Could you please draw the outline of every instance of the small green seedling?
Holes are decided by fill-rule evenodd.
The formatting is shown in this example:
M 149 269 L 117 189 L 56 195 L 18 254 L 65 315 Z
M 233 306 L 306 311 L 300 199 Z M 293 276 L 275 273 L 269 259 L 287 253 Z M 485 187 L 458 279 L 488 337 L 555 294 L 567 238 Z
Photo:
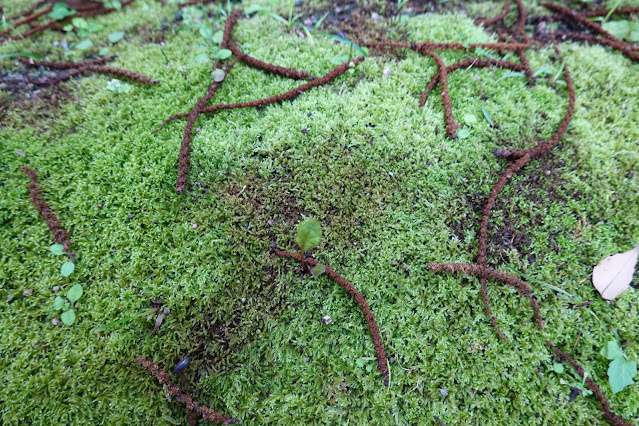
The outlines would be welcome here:
M 592 394 L 592 391 L 586 388 L 585 382 L 587 377 L 590 375 L 586 371 L 580 384 L 578 381 L 573 380 L 569 381 L 560 378 L 560 384 L 567 385 L 574 389 L 578 389 L 584 397 L 586 397 Z M 558 374 L 562 374 L 565 372 L 565 368 L 563 364 L 556 361 L 553 365 L 553 370 Z M 572 367 L 570 370 L 573 375 L 576 377 L 578 376 L 576 372 Z
M 609 380 L 613 393 L 619 393 L 628 386 L 635 383 L 633 379 L 637 372 L 637 364 L 633 361 L 629 360 L 617 342 L 618 341 L 608 341 L 605 346 L 601 349 L 600 354 L 607 359 L 612 361 L 609 365 L 607 372 Z
M 366 367 L 366 371 L 370 373 L 373 369 L 373 363 L 367 362 L 368 361 L 374 361 L 377 359 L 374 357 L 361 357 L 356 360 L 356 365 L 360 368 L 364 368 L 365 365 Z
M 76 317 L 75 311 L 73 306 L 76 301 L 81 297 L 83 293 L 83 287 L 79 284 L 75 284 L 67 291 L 66 296 L 67 301 L 62 296 L 57 296 L 54 300 L 53 306 L 55 310 L 62 310 L 63 312 L 60 317 L 63 323 L 67 325 L 71 325 L 74 324 Z
M 316 219 L 306 219 L 299 224 L 295 242 L 300 246 L 302 259 L 302 266 L 305 271 L 308 271 L 308 267 L 304 259 L 304 252 L 317 246 L 321 237 L 321 227 L 319 221 Z M 316 270 L 316 273 L 320 274 L 322 273 L 321 268 Z M 322 265 L 317 265 L 314 269 Z
M 59 2 L 54 5 L 49 15 L 53 20 L 61 20 L 73 15 L 76 13 L 75 10 L 69 9 L 68 5 L 63 2 Z
M 70 261 L 66 261 L 62 266 L 60 271 L 63 276 L 67 277 L 73 272 L 75 268 L 75 264 Z M 65 254 L 64 249 L 64 245 L 57 243 L 50 246 L 50 250 L 53 254 L 57 256 Z

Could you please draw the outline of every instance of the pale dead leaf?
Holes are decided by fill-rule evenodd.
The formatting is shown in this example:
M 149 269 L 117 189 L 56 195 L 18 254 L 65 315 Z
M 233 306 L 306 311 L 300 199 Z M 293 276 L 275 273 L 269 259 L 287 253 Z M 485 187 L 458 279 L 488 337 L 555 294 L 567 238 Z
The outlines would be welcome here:
M 639 245 L 632 250 L 622 253 L 613 255 L 601 260 L 593 270 L 593 284 L 605 300 L 612 300 L 628 288 L 633 276 L 639 253 Z

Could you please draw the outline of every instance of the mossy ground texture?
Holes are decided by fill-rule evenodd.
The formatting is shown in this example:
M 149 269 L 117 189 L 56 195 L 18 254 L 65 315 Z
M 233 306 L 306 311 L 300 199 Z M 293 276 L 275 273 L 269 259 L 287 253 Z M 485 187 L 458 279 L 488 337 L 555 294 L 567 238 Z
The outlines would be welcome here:
M 0 130 L 0 423 L 6 424 L 187 424 L 187 413 L 134 358 L 139 355 L 169 369 L 187 355 L 192 361 L 184 376 L 195 400 L 248 424 L 284 423 L 427 424 L 599 424 L 603 418 L 596 398 L 579 396 L 569 403 L 574 375 L 554 373 L 547 338 L 574 356 L 602 388 L 616 413 L 632 422 L 639 416 L 639 385 L 613 395 L 606 378 L 608 361 L 598 353 L 607 340 L 620 339 L 630 360 L 639 360 L 638 294 L 632 287 L 611 305 L 603 300 L 588 280 L 592 267 L 603 257 L 633 248 L 639 241 L 639 67 L 610 48 L 567 42 L 558 46 L 576 86 L 576 110 L 568 131 L 551 154 L 528 164 L 503 190 L 489 224 L 488 265 L 511 274 L 509 267 L 576 295 L 576 301 L 532 282 L 546 327 L 538 330 L 528 301 L 503 284 L 488 284 L 493 312 L 509 342 L 501 341 L 486 317 L 476 278 L 433 274 L 426 265 L 432 262 L 475 262 L 482 203 L 505 164 L 493 151 L 529 148 L 553 135 L 567 108 L 566 87 L 543 78 L 533 84 L 499 69 L 461 69 L 448 77 L 454 116 L 471 134 L 454 140 L 447 138 L 438 88 L 421 109 L 418 96 L 438 69 L 433 59 L 410 52 L 369 56 L 351 72 L 287 102 L 256 109 L 224 111 L 198 119 L 192 145 L 189 191 L 175 195 L 176 161 L 185 121 L 175 121 L 156 134 L 151 133 L 167 116 L 189 111 L 211 83 L 211 65 L 195 62 L 202 38 L 197 29 L 179 29 L 178 6 L 140 0 L 120 12 L 93 19 L 106 29 L 91 36 L 96 51 L 108 45 L 117 66 L 161 80 L 158 86 L 133 85 L 127 94 L 106 89 L 111 76 L 87 75 L 37 93 L 1 93 Z M 246 52 L 265 61 L 323 75 L 334 67 L 330 58 L 349 52 L 347 46 L 317 34 L 312 41 L 269 16 L 258 14 L 240 21 L 232 34 Z M 272 255 L 270 244 L 295 251 L 295 226 L 305 217 L 316 217 L 323 226 L 323 240 L 313 254 L 361 290 L 375 315 L 390 359 L 391 385 L 385 389 L 374 366 L 374 349 L 362 314 L 347 293 L 327 277 L 302 276 L 298 263 Z M 421 13 L 369 23 L 384 36 L 409 41 L 496 42 L 496 37 L 473 23 L 474 18 L 498 13 L 502 2 L 481 2 L 441 14 Z M 39 171 L 44 196 L 70 234 L 78 262 L 68 279 L 59 274 L 61 259 L 48 250 L 54 239 L 29 200 L 28 180 L 18 169 L 25 164 Z M 212 103 L 252 100 L 278 94 L 301 84 L 237 63 Z M 28 51 L 52 60 L 65 60 L 61 33 L 48 31 L 33 38 L 0 45 L 0 53 Z M 52 326 L 54 298 L 78 282 L 85 288 L 72 326 Z M 95 328 L 150 307 L 150 299 L 159 299 L 170 312 L 153 336 L 154 319 L 139 318 L 96 334 Z M 561 63 L 551 45 L 528 50 L 531 66 L 559 71 Z M 7 15 L 29 8 L 30 2 L 14 0 L 2 2 Z M 469 55 L 461 51 L 442 51 L 441 56 L 448 65 Z M 106 34 L 125 30 L 125 39 L 110 47 Z M 3 70 L 18 73 L 22 66 L 7 59 L 0 61 Z M 545 13 L 535 2 L 525 2 L 531 13 Z M 482 105 L 499 127 L 491 127 L 483 115 Z M 334 4 L 316 4 L 319 16 Z M 271 9 L 286 14 L 286 2 Z M 581 301 L 593 302 L 586 308 L 574 308 Z

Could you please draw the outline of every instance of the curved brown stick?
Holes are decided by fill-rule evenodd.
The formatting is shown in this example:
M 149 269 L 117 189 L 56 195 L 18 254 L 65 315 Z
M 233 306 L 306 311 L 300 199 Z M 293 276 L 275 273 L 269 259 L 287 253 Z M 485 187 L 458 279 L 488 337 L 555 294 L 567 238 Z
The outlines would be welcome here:
M 518 13 L 518 21 L 515 27 L 515 36 L 521 36 L 526 34 L 524 30 L 526 19 L 526 11 L 524 6 L 522 0 L 515 0 L 517 5 Z
M 495 59 L 475 58 L 470 58 L 458 62 L 447 67 L 446 68 L 447 75 L 451 73 L 451 72 L 461 68 L 475 67 L 480 68 L 488 68 L 494 66 L 513 70 L 514 71 L 521 71 L 525 72 L 525 67 L 523 64 Z M 436 74 L 431 80 L 422 94 L 420 100 L 420 107 L 423 107 L 430 91 L 435 87 L 439 80 L 439 76 Z
M 599 387 L 592 379 L 589 375 L 587 377 L 585 371 L 581 365 L 575 360 L 570 358 L 569 354 L 563 352 L 554 346 L 550 341 L 546 340 L 546 344 L 550 349 L 554 351 L 555 356 L 563 363 L 567 363 L 572 366 L 581 377 L 585 377 L 585 381 L 589 389 L 596 395 L 599 400 L 601 405 L 600 408 L 603 413 L 605 418 L 614 426 L 630 426 L 631 424 L 627 422 L 622 418 L 614 413 L 611 408 L 609 402 Z
M 71 78 L 81 74 L 88 71 L 86 67 L 80 67 L 82 68 L 72 69 L 67 72 L 67 73 L 48 80 L 44 82 L 41 82 L 37 80 L 32 79 L 31 77 L 27 76 L 28 81 L 33 84 L 39 86 L 49 86 L 53 85 L 58 84 Z
M 45 4 L 45 1 L 37 1 L 33 6 L 26 10 L 10 17 L 7 17 L 7 21 L 13 21 L 26 16 L 30 15 L 36 11 L 39 8 Z M 1 13 L 1 8 L 0 11 Z
M 176 193 L 180 194 L 186 187 L 188 183 L 188 172 L 190 168 L 190 143 L 192 139 L 192 131 L 195 123 L 201 112 L 206 105 L 213 97 L 223 81 L 217 82 L 213 82 L 209 87 L 205 96 L 202 97 L 188 114 L 187 123 L 183 132 L 183 138 L 181 143 L 181 147 L 178 159 L 178 176 L 176 184 Z M 234 60 L 229 64 L 225 70 L 225 77 L 229 73 L 231 69 L 236 63 L 239 58 L 234 58 Z M 221 67 L 221 61 L 218 61 L 217 68 Z
M 511 4 L 511 0 L 505 0 L 505 2 L 502 11 L 497 15 L 491 18 L 486 18 L 478 20 L 477 23 L 479 23 L 485 26 L 487 26 L 491 25 L 500 21 L 508 14 L 510 5 Z
M 47 224 L 49 229 L 55 238 L 53 239 L 64 246 L 64 250 L 69 256 L 71 261 L 75 264 L 75 255 L 70 249 L 71 242 L 69 238 L 69 233 L 64 229 L 62 227 L 59 219 L 46 201 L 43 199 L 40 187 L 37 181 L 38 177 L 38 173 L 34 170 L 25 165 L 20 167 L 21 171 L 30 178 L 30 182 L 28 185 L 31 201 L 37 211 L 39 212 L 43 219 Z
M 88 65 L 86 68 L 87 70 L 102 74 L 114 75 L 138 82 L 144 84 L 148 84 L 155 85 L 160 82 L 151 78 L 147 76 L 131 71 L 119 68 L 112 67 L 100 65 Z
M 450 98 L 447 82 L 447 67 L 441 58 L 433 52 L 423 47 L 419 49 L 419 53 L 429 56 L 435 60 L 439 68 L 437 74 L 439 77 L 439 81 L 441 88 L 441 94 L 445 117 L 447 134 L 453 139 L 457 138 L 456 128 L 460 126 L 455 122 L 452 112 L 452 104 Z
M 50 29 L 58 28 L 60 24 L 68 22 L 74 17 L 80 17 L 85 18 L 108 14 L 116 11 L 116 8 L 107 8 L 102 7 L 84 11 L 79 11 L 74 15 L 61 20 L 52 20 L 43 24 L 33 26 L 31 29 L 23 33 L 8 37 L 4 40 L 19 40 L 41 32 Z M 135 0 L 127 0 L 121 3 L 121 9 L 131 4 Z
M 544 3 L 543 6 L 548 9 L 563 16 L 571 19 L 585 26 L 600 35 L 620 45 L 625 46 L 625 50 L 635 50 L 635 47 L 617 38 L 604 29 L 601 25 L 589 20 L 584 16 L 565 7 L 557 4 L 548 3 Z
M 620 7 L 615 9 L 612 14 L 614 15 L 617 14 L 621 15 L 626 14 L 639 14 L 639 7 L 626 6 L 628 7 Z M 608 15 L 609 11 L 608 9 L 596 9 L 598 10 L 587 11 L 581 12 L 581 15 L 587 18 L 594 17 L 604 16 Z
M 554 147 L 565 133 L 573 115 L 575 102 L 575 93 L 571 77 L 567 67 L 564 64 L 564 70 L 569 96 L 569 100 L 566 112 L 558 129 L 550 140 L 536 147 L 529 150 L 521 151 L 522 155 L 505 170 L 493 187 L 483 208 L 479 236 L 478 263 L 481 268 L 486 268 L 488 222 L 493 208 L 500 191 L 510 181 L 511 177 L 533 158 L 548 152 Z M 481 290 L 487 311 L 487 315 L 491 316 L 491 322 L 496 325 L 490 312 L 487 290 L 486 278 L 482 273 L 480 276 Z
M 165 386 L 168 393 L 181 403 L 190 411 L 195 411 L 205 419 L 215 423 L 225 423 L 223 424 L 237 423 L 238 421 L 227 415 L 223 415 L 205 406 L 202 406 L 192 399 L 191 395 L 182 392 L 179 387 L 171 382 L 168 374 L 161 370 L 157 364 L 141 357 L 136 357 L 134 362 L 148 369 L 157 379 L 161 384 Z
M 34 60 L 29 58 L 21 57 L 16 57 L 17 60 L 26 66 L 33 67 L 37 67 L 41 66 L 53 69 L 70 69 L 89 66 L 92 65 L 100 65 L 111 61 L 115 59 L 115 56 L 106 57 L 89 60 L 74 62 L 61 62 L 39 61 Z
M 422 42 L 408 43 L 396 41 L 382 41 L 380 42 L 373 42 L 365 44 L 367 47 L 376 48 L 390 47 L 393 48 L 402 48 L 411 49 L 417 51 L 422 48 L 433 50 L 443 49 L 466 50 L 474 51 L 475 49 L 480 48 L 493 49 L 501 52 L 504 51 L 515 51 L 530 48 L 531 44 L 529 40 L 524 43 L 513 42 L 505 43 L 470 43 L 466 44 L 457 42 L 434 42 L 428 41 Z
M 18 27 L 31 22 L 35 20 L 41 16 L 47 13 L 53 8 L 53 4 L 49 3 L 41 11 L 28 15 L 14 23 L 10 24 L 14 28 L 18 28 Z M 0 38 L 11 33 L 11 29 L 10 29 L 0 32 Z M 38 8 L 36 7 L 34 10 Z
M 545 154 L 551 150 L 559 141 L 566 131 L 574 112 L 576 97 L 573 83 L 570 72 L 566 66 L 564 66 L 564 71 L 569 97 L 567 109 L 558 129 L 550 140 L 535 147 L 530 149 L 506 151 L 495 153 L 499 156 L 514 158 L 520 158 L 527 155 L 532 159 Z
M 29 67 L 36 67 L 41 66 L 54 69 L 67 70 L 72 70 L 67 75 L 56 78 L 44 83 L 34 83 L 41 85 L 49 85 L 58 83 L 71 77 L 82 73 L 88 71 L 104 74 L 115 75 L 135 81 L 144 84 L 149 84 L 154 85 L 160 82 L 149 77 L 127 70 L 101 65 L 114 59 L 114 57 L 108 57 L 91 60 L 76 62 L 63 62 L 35 61 L 27 58 L 17 57 L 20 62 Z
M 207 107 L 200 112 L 203 113 L 210 113 L 221 110 L 248 108 L 251 107 L 261 107 L 287 100 L 293 99 L 303 93 L 311 89 L 325 84 L 333 80 L 343 74 L 350 68 L 349 61 L 336 67 L 331 71 L 322 77 L 313 80 L 285 93 L 257 100 L 251 101 L 227 104 L 219 104 Z M 152 132 L 155 133 L 162 129 L 170 122 L 174 120 L 186 117 L 189 113 L 180 113 L 167 118 L 160 127 Z M 357 64 L 365 59 L 363 57 L 351 59 L 350 63 Z
M 353 285 L 330 268 L 326 266 L 325 273 L 332 279 L 342 286 L 355 300 L 363 313 L 369 328 L 370 333 L 372 337 L 378 364 L 378 369 L 382 375 L 385 386 L 389 385 L 389 373 L 386 354 L 380 330 L 375 321 L 375 317 L 366 301 L 362 295 Z M 275 249 L 274 251 L 277 255 L 294 259 L 299 262 L 303 262 L 312 267 L 316 266 L 319 262 L 312 258 L 305 258 L 300 254 L 294 253 L 290 253 L 284 250 Z
M 529 299 L 533 309 L 536 322 L 539 329 L 543 329 L 543 323 L 538 304 L 530 289 L 526 283 L 517 277 L 486 267 L 475 264 L 459 263 L 430 263 L 426 266 L 434 272 L 442 272 L 462 274 L 468 274 L 480 277 L 483 276 L 489 277 L 494 280 L 503 282 L 517 289 L 521 295 Z
M 553 39 L 562 41 L 568 38 L 579 41 L 585 41 L 585 42 L 598 44 L 609 47 L 617 50 L 630 59 L 635 62 L 639 61 L 639 53 L 630 48 L 628 44 L 622 41 L 611 40 L 595 36 L 596 35 L 573 33 L 557 32 L 553 34 Z
M 233 28 L 236 24 L 241 14 L 241 10 L 237 9 L 227 18 L 227 23 L 225 27 L 225 37 L 228 37 L 227 48 L 241 61 L 252 67 L 271 73 L 298 80 L 308 80 L 312 78 L 306 71 L 289 68 L 276 65 L 265 62 L 252 57 L 246 54 L 240 50 L 232 39 L 230 35 Z

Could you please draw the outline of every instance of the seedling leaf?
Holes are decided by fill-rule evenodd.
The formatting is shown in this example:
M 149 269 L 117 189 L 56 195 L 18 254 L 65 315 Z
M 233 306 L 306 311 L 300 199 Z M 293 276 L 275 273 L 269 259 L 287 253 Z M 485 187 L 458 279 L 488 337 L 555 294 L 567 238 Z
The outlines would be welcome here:
M 83 40 L 76 45 L 76 48 L 79 50 L 87 50 L 93 47 L 93 44 L 91 40 L 86 39 L 84 40 Z
M 470 137 L 470 131 L 467 129 L 461 129 L 457 132 L 457 136 L 462 139 L 467 138 L 469 135 Z
M 610 363 L 608 370 L 609 382 L 614 394 L 622 391 L 626 387 L 634 383 L 633 378 L 637 372 L 637 366 L 635 362 L 621 358 L 617 358 Z
M 304 252 L 313 248 L 318 244 L 321 237 L 321 227 L 319 221 L 316 219 L 306 219 L 300 223 L 296 237 L 296 242 Z
M 67 325 L 72 325 L 75 321 L 76 317 L 75 313 L 73 309 L 67 311 L 62 313 L 60 319 L 61 317 L 62 322 Z
M 125 34 L 123 31 L 117 31 L 119 32 L 114 32 L 109 34 L 108 37 L 109 42 L 112 44 L 114 44 L 122 40 Z
M 592 280 L 595 287 L 604 299 L 609 300 L 613 300 L 629 287 L 631 281 L 633 276 L 639 253 L 639 244 L 635 248 L 626 252 L 610 256 L 602 260 L 594 267 Z
M 555 362 L 554 364 L 553 362 L 553 370 L 557 373 L 562 374 L 565 370 L 564 364 Z
M 81 297 L 83 293 L 83 289 L 81 285 L 79 284 L 74 284 L 68 291 L 66 295 L 70 302 L 73 303 L 76 301 Z
M 218 51 L 213 55 L 214 58 L 223 60 L 229 58 L 232 54 L 232 52 L 228 49 L 222 49 Z
M 66 277 L 67 277 L 74 271 L 75 265 L 73 262 L 67 262 L 63 264 L 60 271 L 63 276 Z
M 65 253 L 63 251 L 64 247 L 62 244 L 57 243 L 50 246 L 50 251 L 55 255 L 61 255 Z
M 63 297 L 57 296 L 54 300 L 53 304 L 53 308 L 56 310 L 62 310 L 65 304 L 65 301 Z
M 622 350 L 616 341 L 609 341 L 604 347 L 600 353 L 605 357 L 610 360 L 614 360 L 619 358 L 623 358 L 624 355 Z
M 317 264 L 316 266 L 311 269 L 311 272 L 314 277 L 317 277 L 326 272 L 326 268 L 325 266 L 321 264 Z

